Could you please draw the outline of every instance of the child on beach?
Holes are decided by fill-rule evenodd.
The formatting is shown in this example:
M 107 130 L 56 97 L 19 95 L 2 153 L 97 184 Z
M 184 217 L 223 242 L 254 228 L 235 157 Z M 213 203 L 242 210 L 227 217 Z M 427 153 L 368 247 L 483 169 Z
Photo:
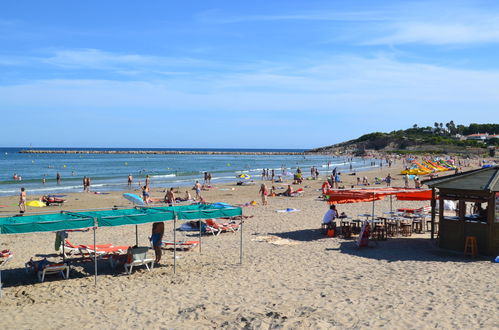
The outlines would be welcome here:
M 149 204 L 150 199 L 149 188 L 148 186 L 143 186 L 142 189 L 142 197 L 145 204 Z
M 20 212 L 21 214 L 25 213 L 26 209 L 26 192 L 24 187 L 22 187 L 21 190 L 19 202 L 19 206 Z
M 267 205 L 267 200 L 268 190 L 265 184 L 261 184 L 261 188 L 260 188 L 259 192 L 261 195 L 262 201 L 262 205 Z

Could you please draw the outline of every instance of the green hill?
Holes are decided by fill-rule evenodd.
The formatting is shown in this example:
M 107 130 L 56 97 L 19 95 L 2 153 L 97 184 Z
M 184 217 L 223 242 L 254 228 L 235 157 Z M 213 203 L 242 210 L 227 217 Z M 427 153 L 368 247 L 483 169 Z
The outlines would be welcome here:
M 352 152 L 358 154 L 364 154 L 366 150 L 373 150 L 386 152 L 409 153 L 486 153 L 488 147 L 495 147 L 499 146 L 499 139 L 489 137 L 483 141 L 466 140 L 466 136 L 471 134 L 486 133 L 490 135 L 494 135 L 499 133 L 499 124 L 470 124 L 469 126 L 459 125 L 456 126 L 452 121 L 444 125 L 441 123 L 435 123 L 434 127 L 419 127 L 416 125 L 409 129 L 393 131 L 389 133 L 377 132 L 366 134 L 356 139 L 333 145 L 313 149 L 309 151 L 318 153 L 325 152 Z

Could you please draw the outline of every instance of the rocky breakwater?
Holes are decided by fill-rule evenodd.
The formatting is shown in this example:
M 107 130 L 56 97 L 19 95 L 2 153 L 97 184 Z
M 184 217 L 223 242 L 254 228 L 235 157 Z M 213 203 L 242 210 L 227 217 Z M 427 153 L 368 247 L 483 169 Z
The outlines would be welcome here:
M 37 150 L 29 149 L 19 151 L 19 153 L 40 154 L 155 154 L 159 155 L 164 154 L 188 154 L 211 155 L 304 155 L 304 152 L 289 152 L 265 151 L 259 152 L 247 151 L 192 151 L 184 150 L 180 151 L 172 150 Z

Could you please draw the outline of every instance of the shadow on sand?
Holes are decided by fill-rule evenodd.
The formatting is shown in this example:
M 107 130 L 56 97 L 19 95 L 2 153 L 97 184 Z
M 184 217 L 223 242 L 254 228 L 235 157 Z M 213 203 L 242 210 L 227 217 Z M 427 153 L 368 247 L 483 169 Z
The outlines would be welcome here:
M 464 257 L 462 252 L 440 249 L 437 245 L 437 241 L 426 238 L 394 238 L 384 241 L 370 242 L 370 246 L 359 248 L 355 240 L 341 241 L 339 249 L 334 249 L 344 253 L 360 257 L 379 260 L 384 260 L 389 262 L 404 261 L 426 261 L 449 262 L 470 262 L 490 260 L 490 257 L 482 256 L 472 259 Z
M 26 268 L 11 268 L 2 270 L 2 279 L 3 287 L 14 287 L 22 285 L 31 285 L 39 283 L 36 275 L 31 271 L 27 271 Z M 70 267 L 69 280 L 79 278 L 91 277 L 94 276 L 94 261 L 90 259 L 74 258 L 69 258 L 65 261 Z M 113 269 L 107 260 L 98 260 L 98 275 L 114 275 L 112 276 L 126 275 L 123 270 L 123 268 Z M 59 275 L 51 275 L 46 277 L 45 281 L 61 281 L 65 280 Z M 46 255 L 38 255 L 43 258 Z M 41 260 L 38 258 L 33 258 L 36 260 Z
M 269 235 L 273 235 L 281 238 L 286 239 L 304 242 L 319 241 L 317 240 L 328 239 L 328 237 L 321 233 L 320 229 L 306 229 L 302 230 L 299 230 L 287 232 L 273 233 L 269 233 Z
M 426 261 L 449 262 L 466 262 L 489 261 L 493 258 L 489 256 L 479 256 L 473 259 L 464 257 L 462 252 L 442 249 L 438 248 L 436 240 L 430 240 L 429 238 L 401 237 L 391 238 L 384 241 L 370 241 L 369 247 L 359 248 L 356 244 L 356 238 L 346 240 L 339 238 L 330 238 L 321 233 L 320 229 L 305 229 L 293 231 L 276 233 L 268 233 L 272 235 L 285 239 L 303 242 L 308 242 L 317 241 L 325 239 L 330 240 L 335 240 L 340 242 L 340 248 L 326 248 L 325 251 L 336 251 L 360 257 L 379 260 L 385 260 L 389 262 L 402 261 Z

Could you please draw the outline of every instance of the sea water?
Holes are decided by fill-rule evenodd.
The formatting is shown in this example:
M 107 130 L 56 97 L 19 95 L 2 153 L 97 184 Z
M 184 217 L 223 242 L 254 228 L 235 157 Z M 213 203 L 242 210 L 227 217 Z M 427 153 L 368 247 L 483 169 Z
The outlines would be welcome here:
M 246 155 L 224 154 L 219 155 L 203 154 L 96 154 L 92 153 L 76 154 L 39 154 L 19 153 L 20 148 L 0 148 L 0 196 L 15 195 L 19 193 L 21 187 L 25 188 L 29 195 L 60 194 L 83 191 L 82 180 L 85 175 L 91 178 L 91 191 L 99 192 L 127 190 L 127 178 L 130 173 L 134 178 L 133 189 L 138 189 L 140 184 L 144 184 L 146 175 L 150 176 L 152 188 L 162 188 L 186 186 L 192 186 L 196 180 L 203 182 L 204 172 L 210 172 L 212 176 L 212 184 L 237 182 L 237 176 L 243 173 L 249 175 L 251 179 L 260 180 L 263 169 L 275 169 L 275 176 L 283 175 L 282 168 L 294 173 L 299 166 L 305 176 L 309 176 L 311 166 L 317 167 L 321 175 L 330 174 L 335 167 L 340 172 L 348 172 L 351 164 L 354 172 L 369 169 L 370 160 L 354 157 L 350 163 L 347 158 L 322 155 Z M 268 152 L 301 152 L 305 150 L 231 149 L 144 149 L 142 150 L 193 151 Z M 14 173 L 22 177 L 21 181 L 13 181 Z M 61 183 L 57 185 L 56 178 L 58 172 L 61 176 Z M 99 148 L 84 150 L 112 150 Z M 41 182 L 45 177 L 45 184 Z

